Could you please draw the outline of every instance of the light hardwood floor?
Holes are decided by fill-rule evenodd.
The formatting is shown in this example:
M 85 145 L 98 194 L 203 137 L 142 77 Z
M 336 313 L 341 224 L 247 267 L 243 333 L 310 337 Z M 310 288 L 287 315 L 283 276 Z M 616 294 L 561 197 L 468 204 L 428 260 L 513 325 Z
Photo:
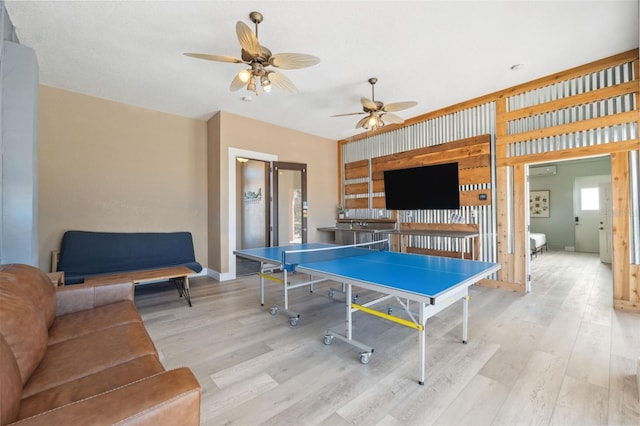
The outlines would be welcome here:
M 339 294 L 332 299 L 327 298 L 328 284 L 317 285 L 312 295 L 304 288 L 291 291 L 291 306 L 302 314 L 297 327 L 290 327 L 286 315 L 269 315 L 271 303 L 281 303 L 282 292 L 277 284 L 268 282 L 265 308 L 259 305 L 258 277 L 252 276 L 222 283 L 206 278 L 191 279 L 192 309 L 166 284 L 143 285 L 136 289 L 136 303 L 166 367 L 189 366 L 202 385 L 202 425 L 317 425 L 521 425 L 640 425 L 640 404 L 634 372 L 640 351 L 640 315 L 612 310 L 611 270 L 593 255 L 550 251 L 533 259 L 531 294 L 523 294 L 477 286 L 471 288 L 469 343 L 461 344 L 461 304 L 455 304 L 427 322 L 427 375 L 424 387 L 417 384 L 418 368 L 417 331 L 361 313 L 354 316 L 354 338 L 376 348 L 369 365 L 360 364 L 356 348 L 338 341 L 324 346 L 322 337 L 327 327 L 341 327 L 344 322 L 344 298 Z

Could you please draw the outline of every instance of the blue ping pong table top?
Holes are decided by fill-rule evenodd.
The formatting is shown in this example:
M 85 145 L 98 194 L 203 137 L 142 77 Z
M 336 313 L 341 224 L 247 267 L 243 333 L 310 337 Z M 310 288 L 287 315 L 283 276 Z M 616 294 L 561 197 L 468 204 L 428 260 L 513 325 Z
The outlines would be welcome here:
M 345 280 L 346 282 L 365 283 L 434 298 L 453 288 L 475 282 L 500 269 L 500 264 L 444 257 L 386 251 L 373 251 L 365 255 L 306 263 L 302 261 L 293 268 L 302 270 L 306 273 L 330 275 L 335 281 Z M 283 246 L 238 250 L 239 255 L 251 256 L 253 259 L 278 264 L 282 263 L 282 255 L 285 251 L 314 249 L 339 246 L 329 244 L 312 243 Z

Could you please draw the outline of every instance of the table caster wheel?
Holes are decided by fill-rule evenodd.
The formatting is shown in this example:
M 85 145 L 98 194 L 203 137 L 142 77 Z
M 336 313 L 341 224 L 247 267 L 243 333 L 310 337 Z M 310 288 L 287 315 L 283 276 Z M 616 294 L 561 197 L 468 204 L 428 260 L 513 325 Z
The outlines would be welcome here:
M 294 327 L 298 325 L 299 318 L 295 317 L 290 317 L 289 321 L 291 326 Z
M 354 295 L 352 298 L 352 302 L 355 303 L 357 303 L 358 297 L 358 295 Z
M 332 290 L 331 289 L 328 293 L 328 297 L 331 298 L 335 297 L 334 296 L 334 291 Z
M 360 356 L 360 362 L 365 365 L 369 363 L 370 359 L 370 354 L 368 353 L 361 353 Z
M 325 335 L 323 341 L 324 344 L 327 345 L 331 345 L 333 340 L 333 336 L 331 335 Z
M 392 307 L 388 306 L 390 307 L 387 307 L 387 314 L 390 315 L 391 315 L 393 311 Z
M 276 312 L 277 314 L 279 308 L 278 307 L 277 305 L 276 305 L 271 308 L 270 309 L 270 314 L 272 315 L 276 315 Z

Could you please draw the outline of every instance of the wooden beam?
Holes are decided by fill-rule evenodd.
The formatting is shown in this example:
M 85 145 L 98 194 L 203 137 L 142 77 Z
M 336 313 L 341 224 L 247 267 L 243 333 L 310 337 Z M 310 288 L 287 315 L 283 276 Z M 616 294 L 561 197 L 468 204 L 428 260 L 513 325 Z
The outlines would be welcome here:
M 364 209 L 369 208 L 369 199 L 367 198 L 349 198 L 345 199 L 345 208 L 350 209 Z
M 514 234 L 515 238 L 514 245 L 514 255 L 513 259 L 514 265 L 514 276 L 512 281 L 516 283 L 526 285 L 528 272 L 526 266 L 529 255 L 526 249 L 527 225 L 525 219 L 525 209 L 528 204 L 526 188 L 526 174 L 524 165 L 514 165 L 513 199 L 514 221 Z
M 348 163 L 344 165 L 345 173 L 345 180 L 348 180 L 360 178 L 369 178 L 369 160 L 362 160 L 354 162 Z
M 557 100 L 506 112 L 500 116 L 500 122 L 508 122 L 549 112 L 595 102 L 631 93 L 638 93 L 640 84 L 637 77 L 635 80 L 604 88 L 563 98 Z
M 479 281 L 478 285 L 493 288 L 510 290 L 516 292 L 525 292 L 525 287 L 523 284 L 517 283 L 508 282 L 500 280 L 501 281 L 486 279 Z
M 496 146 L 509 145 L 513 143 L 533 140 L 573 133 L 588 130 L 609 127 L 616 125 L 634 122 L 638 119 L 639 110 L 635 110 L 627 112 L 610 115 L 601 117 L 583 120 L 529 131 L 501 136 L 496 138 Z
M 614 299 L 621 300 L 630 301 L 630 289 L 628 284 L 630 277 L 629 257 L 630 253 L 629 242 L 630 223 L 629 210 L 630 204 L 629 183 L 629 157 L 628 153 L 613 153 L 611 157 L 612 191 L 613 206 L 612 219 L 613 242 L 612 243 L 613 260 L 612 264 L 613 272 L 613 291 Z
M 518 164 L 523 164 L 545 162 L 581 158 L 611 154 L 618 152 L 627 152 L 631 150 L 636 150 L 640 149 L 640 139 L 632 140 L 577 148 L 560 150 L 514 157 L 500 158 L 497 160 L 498 166 L 508 166 Z
M 369 184 L 368 182 L 364 182 L 362 183 L 350 184 L 346 184 L 345 187 L 345 195 L 355 195 L 368 194 L 369 192 Z

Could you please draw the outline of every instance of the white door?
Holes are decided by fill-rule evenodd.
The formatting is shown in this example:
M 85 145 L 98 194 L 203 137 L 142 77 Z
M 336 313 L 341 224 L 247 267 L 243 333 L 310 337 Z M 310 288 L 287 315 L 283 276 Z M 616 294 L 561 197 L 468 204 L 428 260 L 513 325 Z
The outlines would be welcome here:
M 600 201 L 599 241 L 600 253 L 600 260 L 604 263 L 612 263 L 612 201 L 611 197 L 612 187 L 611 182 L 599 183 Z
M 574 214 L 575 236 L 575 250 L 578 252 L 599 253 L 600 249 L 599 232 L 601 216 L 600 207 L 600 191 L 599 184 L 611 179 L 609 176 L 591 176 L 576 178 L 574 182 Z

